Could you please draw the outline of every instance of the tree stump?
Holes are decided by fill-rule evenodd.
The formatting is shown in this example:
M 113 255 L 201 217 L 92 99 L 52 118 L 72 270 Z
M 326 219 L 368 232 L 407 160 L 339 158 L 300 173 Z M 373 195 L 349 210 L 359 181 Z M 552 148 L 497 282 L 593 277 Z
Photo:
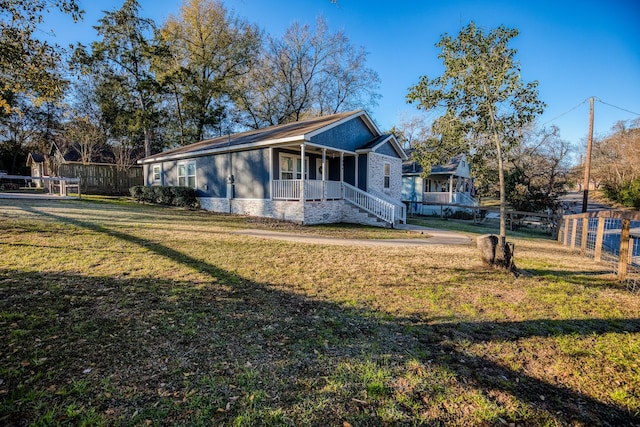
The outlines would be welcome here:
M 514 263 L 514 244 L 506 241 L 504 245 L 500 245 L 500 239 L 497 235 L 488 234 L 477 237 L 477 246 L 480 252 L 481 258 L 485 265 L 508 270 L 514 272 L 517 270 Z

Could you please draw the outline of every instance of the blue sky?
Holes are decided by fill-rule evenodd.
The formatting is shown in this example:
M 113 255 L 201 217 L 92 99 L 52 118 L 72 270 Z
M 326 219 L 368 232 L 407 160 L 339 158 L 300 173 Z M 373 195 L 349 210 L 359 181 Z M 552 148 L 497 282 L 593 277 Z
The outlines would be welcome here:
M 422 114 L 404 101 L 408 90 L 423 74 L 434 78 L 443 71 L 435 45 L 444 33 L 456 36 L 461 27 L 472 21 L 487 30 L 501 25 L 518 29 L 520 33 L 513 42 L 525 81 L 539 80 L 540 97 L 548 106 L 539 120 L 541 124 L 558 126 L 564 139 L 576 144 L 584 144 L 588 129 L 589 97 L 594 96 L 603 102 L 595 102 L 594 134 L 607 134 L 615 121 L 639 118 L 640 108 L 640 2 L 636 0 L 581 1 L 511 0 L 504 1 L 426 0 L 405 1 L 398 0 L 316 0 L 224 0 L 226 7 L 247 20 L 257 24 L 271 35 L 280 36 L 293 21 L 313 24 L 319 14 L 325 18 L 331 31 L 343 30 L 354 45 L 363 46 L 368 53 L 368 66 L 377 71 L 381 79 L 381 99 L 377 108 L 370 112 L 383 131 L 397 123 L 402 114 Z M 88 44 L 96 37 L 93 27 L 104 11 L 120 8 L 122 0 L 79 0 L 86 14 L 82 22 L 73 24 L 70 18 L 50 14 L 42 28 L 52 28 L 58 43 L 63 46 L 78 41 Z M 159 26 L 169 15 L 178 13 L 182 0 L 140 0 L 143 16 L 153 18 Z

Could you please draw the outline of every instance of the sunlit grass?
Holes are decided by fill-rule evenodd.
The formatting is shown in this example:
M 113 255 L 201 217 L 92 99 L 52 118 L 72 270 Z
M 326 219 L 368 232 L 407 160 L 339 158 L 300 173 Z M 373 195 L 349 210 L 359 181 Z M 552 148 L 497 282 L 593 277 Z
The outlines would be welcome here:
M 399 238 L 399 231 L 335 225 L 310 229 L 234 216 L 132 204 L 124 200 L 86 200 L 70 202 L 32 202 L 0 201 L 0 338 L 5 345 L 0 350 L 0 423 L 6 425 L 63 423 L 93 425 L 354 425 L 597 425 L 635 418 L 640 410 L 640 298 L 609 279 L 600 266 L 551 241 L 515 235 L 517 265 L 532 275 L 519 277 L 482 267 L 474 245 L 377 248 L 320 245 L 262 239 L 236 234 L 238 230 L 261 227 L 294 233 L 318 233 L 338 238 Z M 461 230 L 473 237 L 483 231 Z

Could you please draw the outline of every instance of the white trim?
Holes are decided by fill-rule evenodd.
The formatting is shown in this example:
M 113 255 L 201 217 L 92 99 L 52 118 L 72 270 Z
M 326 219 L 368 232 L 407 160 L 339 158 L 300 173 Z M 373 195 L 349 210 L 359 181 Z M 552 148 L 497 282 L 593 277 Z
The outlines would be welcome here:
M 272 183 L 274 179 L 273 174 L 273 147 L 269 147 L 268 153 L 269 161 L 268 174 L 269 172 L 269 196 L 268 200 L 273 200 L 273 198 Z M 278 163 L 278 167 L 279 169 L 279 165 Z
M 310 138 L 333 128 L 355 118 L 362 116 L 365 124 L 378 138 L 382 133 L 377 127 L 366 111 L 360 110 L 337 121 L 319 128 L 311 132 L 288 137 L 230 146 L 223 146 L 196 151 L 192 151 L 181 153 L 162 155 L 162 153 L 155 157 L 142 159 L 137 162 L 139 164 L 146 164 L 169 160 L 177 160 L 189 158 L 205 156 L 222 152 L 241 151 L 245 151 L 246 149 L 290 143 L 304 143 L 317 148 L 326 148 L 338 152 L 355 153 L 347 150 L 343 150 L 322 145 L 309 143 Z M 397 141 L 393 135 L 390 135 L 394 140 L 398 146 Z
M 397 140 L 393 134 L 389 135 L 380 142 L 374 146 L 369 148 L 359 149 L 355 151 L 362 153 L 376 152 L 376 154 L 390 157 L 394 157 L 387 155 L 381 153 L 377 153 L 376 150 L 385 143 L 390 142 L 398 155 L 400 159 L 404 161 L 409 159 L 406 153 Z
M 387 161 L 383 162 L 383 189 L 390 189 L 391 187 L 391 163 Z
M 164 156 L 160 152 L 158 157 L 141 159 L 136 163 L 141 164 L 156 163 L 161 161 L 176 160 L 180 160 L 228 152 L 245 151 L 251 148 L 259 148 L 267 146 L 272 146 L 289 142 L 304 142 L 303 138 L 298 136 L 294 137 L 291 137 L 273 140 L 229 146 L 218 147 L 205 150 L 185 152 L 186 153 L 171 154 Z
M 309 139 L 319 134 L 338 126 L 343 124 L 348 121 L 358 117 L 364 116 L 363 120 L 365 124 L 373 133 L 379 136 L 383 134 L 382 133 L 364 110 L 358 110 L 353 114 L 346 117 L 329 125 L 322 127 L 304 135 L 308 139 Z
M 308 173 L 309 169 L 309 157 L 305 155 L 305 163 L 304 168 L 301 161 L 302 158 L 301 155 L 284 152 L 279 152 L 278 165 L 278 180 L 285 180 L 294 179 L 292 180 L 302 179 L 306 180 L 309 175 Z M 294 159 L 293 166 L 293 170 L 292 174 L 295 175 L 291 178 L 282 178 L 282 161 L 283 157 L 288 157 Z M 302 171 L 307 177 L 302 178 L 302 173 Z M 298 168 L 298 161 L 300 161 L 300 171 Z M 301 176 L 298 177 L 299 173 Z
M 150 165 L 151 169 L 151 173 L 152 177 L 151 181 L 154 183 L 160 183 L 161 186 L 163 182 L 163 172 L 162 163 L 157 163 L 159 164 L 154 164 Z M 158 179 L 156 179 L 155 172 L 156 167 L 157 169 L 158 167 Z
M 180 186 L 180 166 L 184 166 L 185 173 L 184 177 L 185 185 L 183 186 L 197 189 L 197 167 L 195 159 L 187 161 L 178 162 L 176 166 L 177 182 L 178 186 Z M 193 175 L 190 175 L 188 172 L 189 164 L 193 164 Z M 193 188 L 189 184 L 189 176 L 193 176 L 194 185 Z

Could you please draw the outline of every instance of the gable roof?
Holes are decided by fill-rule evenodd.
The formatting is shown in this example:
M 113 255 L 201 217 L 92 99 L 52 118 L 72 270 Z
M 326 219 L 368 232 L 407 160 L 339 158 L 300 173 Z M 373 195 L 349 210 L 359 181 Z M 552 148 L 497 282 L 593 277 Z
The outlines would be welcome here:
M 446 164 L 440 165 L 434 165 L 431 169 L 431 175 L 452 175 L 456 173 L 462 161 L 466 158 L 466 154 L 459 154 L 450 159 Z M 420 175 L 423 171 L 423 167 L 417 162 L 411 159 L 402 163 L 402 174 L 407 176 L 414 175 Z
M 262 129 L 252 130 L 218 137 L 205 140 L 181 147 L 172 149 L 141 159 L 138 163 L 149 163 L 166 160 L 171 160 L 206 155 L 221 152 L 239 150 L 259 146 L 264 146 L 307 141 L 312 137 L 359 116 L 376 137 L 374 141 L 378 140 L 383 135 L 365 111 L 355 111 L 339 113 L 327 116 L 318 117 L 296 122 L 272 126 Z M 401 158 L 405 158 L 404 153 L 400 147 Z
M 42 154 L 38 153 L 32 151 L 28 154 L 26 162 L 27 166 L 29 166 L 31 162 L 34 163 L 44 163 L 45 158 Z

